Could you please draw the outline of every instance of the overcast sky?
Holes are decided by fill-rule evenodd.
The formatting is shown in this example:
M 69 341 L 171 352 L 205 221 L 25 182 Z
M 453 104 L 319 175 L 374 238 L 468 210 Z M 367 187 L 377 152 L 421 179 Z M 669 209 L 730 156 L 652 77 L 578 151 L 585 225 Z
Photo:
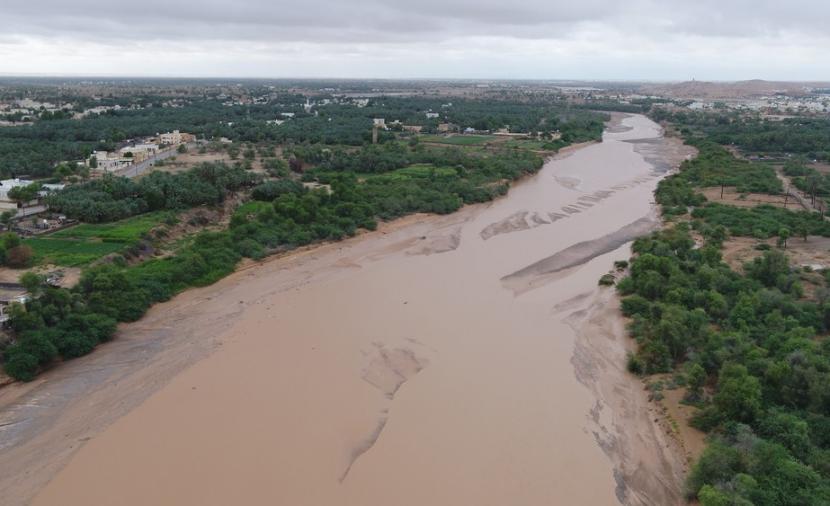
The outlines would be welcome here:
M 144 0 L 140 2 L 117 0 L 3 0 L 0 4 L 0 74 L 244 77 L 518 78 L 569 79 L 731 80 L 757 78 L 781 80 L 830 80 L 830 2 L 823 0 L 390 0 Z

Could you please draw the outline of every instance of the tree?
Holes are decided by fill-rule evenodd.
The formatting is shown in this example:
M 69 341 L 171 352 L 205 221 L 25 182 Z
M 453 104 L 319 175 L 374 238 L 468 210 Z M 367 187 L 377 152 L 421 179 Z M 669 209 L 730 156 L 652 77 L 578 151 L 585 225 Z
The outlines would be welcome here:
M 787 241 L 790 236 L 790 230 L 785 227 L 781 227 L 778 232 L 778 238 L 779 236 L 778 242 L 779 246 L 782 246 L 785 250 L 787 246 Z
M 22 243 L 21 245 L 15 247 L 7 250 L 6 255 L 6 262 L 10 267 L 17 268 L 27 267 L 30 263 L 33 256 L 33 251 L 31 247 Z
M 13 378 L 20 381 L 31 381 L 36 376 L 38 369 L 38 359 L 33 355 L 25 351 L 19 347 L 10 347 L 5 350 L 4 355 L 4 369 L 7 374 Z
M 807 242 L 809 233 L 810 232 L 808 220 L 803 216 L 796 225 L 795 232 L 797 235 L 803 238 L 804 242 Z
M 706 371 L 699 363 L 694 363 L 688 368 L 687 377 L 688 390 L 687 395 L 688 400 L 694 401 L 701 398 L 702 390 L 704 384 L 706 380 Z
M 747 423 L 754 421 L 761 409 L 761 385 L 757 378 L 749 374 L 745 365 L 730 363 L 723 366 L 721 370 L 718 385 L 718 390 L 713 399 L 714 404 L 720 414 L 730 420 Z
M 40 276 L 32 272 L 25 272 L 19 279 L 20 283 L 32 297 L 36 297 L 40 292 L 43 285 L 43 278 Z
M 4 226 L 8 228 L 13 218 L 16 216 L 17 212 L 16 210 L 7 210 L 0 213 L 0 221 Z
M 21 239 L 16 233 L 10 232 L 11 233 L 4 234 L 2 238 L 3 246 L 4 249 L 7 250 L 13 249 L 21 244 Z
M 187 153 L 187 148 L 186 144 L 180 144 L 177 149 L 177 152 L 181 154 Z
M 730 497 L 724 493 L 707 484 L 702 487 L 698 493 L 698 498 L 700 502 L 701 506 L 731 506 L 734 504 Z
M 19 204 L 29 202 L 36 199 L 41 188 L 40 183 L 34 183 L 24 186 L 18 186 L 13 188 L 8 191 L 8 196 Z
M 790 270 L 789 261 L 785 255 L 779 251 L 766 251 L 761 258 L 755 258 L 752 262 L 745 265 L 744 268 L 749 276 L 759 281 L 768 287 L 775 286 L 780 276 L 789 274 Z

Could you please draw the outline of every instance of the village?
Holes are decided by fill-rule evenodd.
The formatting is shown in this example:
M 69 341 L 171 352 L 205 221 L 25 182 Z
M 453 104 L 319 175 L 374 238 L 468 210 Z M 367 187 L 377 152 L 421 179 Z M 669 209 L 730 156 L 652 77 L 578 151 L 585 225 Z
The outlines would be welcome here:
M 79 221 L 53 211 L 48 206 L 48 197 L 66 188 L 71 182 L 43 182 L 23 176 L 0 180 L 0 229 L 13 234 L 24 241 L 51 234 L 78 225 Z M 78 166 L 90 180 L 110 175 L 133 178 L 149 172 L 157 163 L 183 153 L 196 144 L 194 135 L 175 130 L 150 137 L 126 141 L 116 152 L 96 151 L 86 160 L 67 162 Z M 14 262 L 7 258 L 7 266 L 0 267 L 0 327 L 9 321 L 9 306 L 14 303 L 23 304 L 29 299 L 29 295 L 19 280 L 22 273 L 33 271 L 42 276 L 49 285 L 61 287 L 72 287 L 77 281 L 81 270 L 73 266 L 41 265 L 27 266 L 27 261 Z M 6 253 L 12 249 L 6 246 Z

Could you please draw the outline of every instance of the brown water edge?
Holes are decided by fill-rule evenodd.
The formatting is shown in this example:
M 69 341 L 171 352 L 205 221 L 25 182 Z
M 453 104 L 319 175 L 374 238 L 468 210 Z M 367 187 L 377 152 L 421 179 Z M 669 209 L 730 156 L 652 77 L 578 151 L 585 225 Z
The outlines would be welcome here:
M 579 365 L 586 338 L 568 308 L 593 301 L 597 280 L 614 259 L 627 257 L 625 245 L 612 252 L 588 251 L 585 260 L 515 296 L 500 280 L 574 245 L 604 237 L 652 213 L 651 195 L 657 176 L 629 140 L 659 136 L 657 126 L 640 116 L 623 120 L 630 129 L 607 135 L 605 141 L 549 163 L 540 174 L 513 188 L 508 197 L 489 205 L 466 208 L 454 216 L 427 218 L 384 234 L 372 234 L 252 268 L 157 307 L 142 322 L 124 327 L 121 337 L 104 350 L 66 366 L 8 404 L 3 416 L 17 429 L 0 432 L 0 484 L 11 504 L 25 503 L 71 456 L 71 461 L 39 494 L 34 504 L 594 504 L 664 504 L 673 485 L 640 477 L 663 476 L 655 466 L 663 452 L 650 419 L 618 416 L 621 398 L 604 378 L 628 382 L 632 398 L 645 395 L 634 378 L 619 377 L 612 367 L 601 368 L 599 388 L 588 382 Z M 484 239 L 482 230 L 524 211 L 540 218 Z M 626 342 L 621 338 L 607 343 L 617 353 Z M 610 445 L 608 433 L 624 443 Z M 597 352 L 588 363 L 601 363 Z

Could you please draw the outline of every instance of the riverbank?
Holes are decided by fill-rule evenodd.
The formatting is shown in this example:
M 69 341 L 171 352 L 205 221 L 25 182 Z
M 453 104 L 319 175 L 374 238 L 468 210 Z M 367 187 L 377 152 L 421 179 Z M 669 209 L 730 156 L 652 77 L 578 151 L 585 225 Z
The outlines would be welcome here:
M 537 504 L 554 501 L 585 504 L 647 503 L 659 493 L 638 490 L 660 486 L 637 476 L 657 474 L 664 461 L 639 456 L 663 454 L 658 437 L 641 442 L 634 436 L 609 453 L 607 439 L 591 422 L 617 412 L 627 399 L 616 391 L 594 390 L 577 365 L 587 345 L 575 312 L 602 302 L 595 282 L 614 260 L 627 257 L 628 245 L 601 240 L 652 214 L 652 191 L 660 174 L 644 158 L 641 139 L 660 139 L 659 128 L 641 116 L 625 120 L 626 131 L 608 133 L 606 141 L 552 160 L 540 173 L 515 186 L 505 198 L 446 216 L 413 217 L 409 223 L 247 267 L 209 287 L 185 292 L 170 302 L 156 305 L 142 321 L 122 327 L 119 339 L 105 345 L 106 349 L 60 368 L 13 401 L 3 415 L 18 429 L 6 430 L 0 465 L 13 471 L 0 478 L 0 487 L 21 504 L 36 494 L 35 504 L 178 504 L 277 503 L 308 504 Z M 524 290 L 511 290 L 504 279 L 561 252 L 585 243 L 598 245 L 563 269 L 530 276 Z M 616 437 L 648 433 L 651 421 L 637 418 L 603 427 Z M 608 342 L 611 358 L 624 340 Z M 592 363 L 603 356 L 592 350 Z M 631 386 L 634 398 L 644 392 Z

